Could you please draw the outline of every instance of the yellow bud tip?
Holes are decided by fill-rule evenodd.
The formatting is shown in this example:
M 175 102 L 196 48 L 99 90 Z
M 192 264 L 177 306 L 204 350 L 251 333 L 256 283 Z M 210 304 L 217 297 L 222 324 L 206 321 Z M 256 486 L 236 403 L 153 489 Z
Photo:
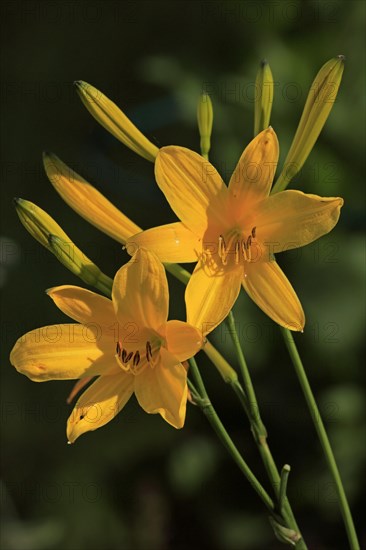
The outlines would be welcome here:
M 14 202 L 15 206 L 20 205 L 23 200 L 23 199 L 16 197 L 13 198 L 13 204 Z
M 83 83 L 83 81 L 81 80 L 77 80 L 73 82 L 73 85 L 76 87 L 81 87 Z
M 336 57 L 344 62 L 346 59 L 347 58 L 343 55 L 341 54 Z
M 266 66 L 267 64 L 268 66 L 268 61 L 265 59 L 263 59 L 260 64 L 260 65 L 262 68 Z
M 53 153 L 49 151 L 43 151 L 42 155 L 43 163 L 50 162 L 48 161 L 56 162 L 59 160 L 57 156 Z

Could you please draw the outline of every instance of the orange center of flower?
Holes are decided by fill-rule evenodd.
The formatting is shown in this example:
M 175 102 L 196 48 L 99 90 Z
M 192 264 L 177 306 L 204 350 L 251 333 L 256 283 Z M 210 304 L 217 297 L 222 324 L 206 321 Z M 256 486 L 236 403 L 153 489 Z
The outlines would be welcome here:
M 217 268 L 224 267 L 233 267 L 241 265 L 245 262 L 254 262 L 258 260 L 260 252 L 260 247 L 256 237 L 257 233 L 256 225 L 249 230 L 242 230 L 237 227 L 217 236 L 217 241 L 214 237 L 212 244 L 205 246 L 203 255 L 203 259 L 207 265 L 213 267 L 215 263 Z
M 126 349 L 119 340 L 116 345 L 116 352 L 115 356 L 120 367 L 127 372 L 136 375 L 140 374 L 148 365 L 153 369 L 156 365 L 162 343 L 161 340 L 153 337 L 151 341 L 147 340 L 144 346 L 139 345 L 137 349 Z

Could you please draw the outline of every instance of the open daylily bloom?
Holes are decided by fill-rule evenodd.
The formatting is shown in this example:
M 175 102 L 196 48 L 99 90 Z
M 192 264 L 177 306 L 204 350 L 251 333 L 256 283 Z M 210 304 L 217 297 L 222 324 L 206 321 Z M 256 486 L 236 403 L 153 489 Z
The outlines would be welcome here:
M 11 353 L 10 360 L 17 370 L 35 381 L 70 379 L 85 379 L 87 383 L 91 377 L 99 376 L 81 396 L 68 420 L 67 429 L 68 441 L 73 442 L 83 433 L 97 429 L 113 419 L 134 392 L 141 407 L 148 413 L 159 413 L 168 423 L 177 428 L 182 428 L 185 419 L 187 395 L 187 370 L 181 363 L 194 355 L 202 345 L 202 336 L 196 328 L 177 320 L 167 321 L 169 293 L 164 268 L 154 253 L 140 249 L 135 256 L 117 272 L 113 283 L 112 300 L 79 287 L 66 285 L 50 289 L 48 293 L 58 307 L 78 323 L 48 326 L 28 332 L 17 341 Z
M 172 208 L 181 221 L 145 231 L 131 238 L 127 244 L 131 251 L 140 246 L 154 250 L 163 262 L 198 262 L 186 290 L 187 321 L 207 333 L 221 323 L 233 306 L 242 285 L 250 296 L 265 313 L 277 323 L 292 330 L 302 330 L 305 322 L 303 310 L 294 290 L 274 258 L 274 253 L 303 246 L 329 232 L 337 223 L 343 202 L 341 198 L 326 198 L 293 190 L 284 191 L 270 197 L 270 191 L 278 159 L 279 149 L 277 136 L 271 127 L 257 135 L 244 151 L 227 187 L 214 167 L 198 154 L 182 147 L 172 146 L 160 149 L 155 164 L 155 173 L 157 182 Z

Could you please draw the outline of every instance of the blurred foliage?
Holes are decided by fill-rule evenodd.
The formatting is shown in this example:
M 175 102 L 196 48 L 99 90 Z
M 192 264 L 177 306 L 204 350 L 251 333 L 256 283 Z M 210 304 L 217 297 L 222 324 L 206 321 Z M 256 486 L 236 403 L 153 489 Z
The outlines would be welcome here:
M 13 195 L 29 199 L 48 211 L 86 254 L 111 276 L 127 258 L 121 247 L 87 224 L 63 204 L 42 172 L 41 151 L 47 147 L 84 176 L 141 226 L 146 227 L 175 220 L 154 181 L 152 165 L 130 152 L 95 123 L 75 95 L 71 82 L 80 78 L 93 84 L 118 103 L 156 145 L 180 144 L 197 150 L 196 101 L 202 90 L 210 92 L 215 112 L 211 159 L 226 180 L 253 131 L 253 84 L 260 59 L 268 59 L 276 82 L 271 123 L 279 136 L 282 162 L 291 143 L 310 84 L 321 65 L 336 54 L 344 54 L 348 61 L 337 102 L 312 154 L 292 185 L 307 192 L 345 197 L 340 223 L 330 235 L 313 245 L 278 257 L 301 299 L 307 316 L 307 327 L 296 339 L 324 416 L 360 531 L 365 504 L 360 475 L 365 462 L 365 395 L 362 389 L 364 366 L 364 266 L 363 233 L 365 121 L 365 3 L 357 0 L 259 1 L 83 1 L 20 0 L 2 3 L 3 36 L 2 78 L 3 126 L 0 281 L 2 288 L 2 430 L 1 541 L 3 550 L 115 550 L 119 549 L 158 550 L 197 548 L 236 550 L 283 547 L 275 539 L 256 496 L 222 449 L 196 407 L 189 407 L 185 429 L 177 433 L 157 417 L 147 417 L 133 401 L 109 426 L 84 437 L 73 446 L 66 446 L 65 423 L 70 410 L 64 401 L 73 383 L 33 384 L 10 368 L 8 354 L 15 340 L 26 331 L 39 326 L 67 321 L 43 292 L 53 285 L 80 282 L 27 235 L 10 203 Z M 277 329 L 245 295 L 241 295 L 234 310 L 278 466 L 292 464 L 289 492 L 298 521 L 311 548 L 346 548 L 346 539 L 331 483 L 310 418 Z M 204 376 L 216 406 L 256 474 L 266 478 L 239 407 L 204 356 L 198 356 Z M 183 286 L 169 278 L 174 317 L 184 319 Z M 236 363 L 224 325 L 213 334 L 216 344 Z

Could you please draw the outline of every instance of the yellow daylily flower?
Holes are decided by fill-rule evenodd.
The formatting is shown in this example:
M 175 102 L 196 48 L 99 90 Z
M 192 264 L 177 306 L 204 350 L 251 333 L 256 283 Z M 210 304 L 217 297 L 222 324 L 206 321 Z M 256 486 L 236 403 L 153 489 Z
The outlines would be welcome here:
M 337 224 L 343 200 L 337 197 L 325 198 L 292 190 L 284 191 L 275 195 L 269 195 L 279 155 L 279 146 L 275 132 L 270 128 L 257 135 L 244 151 L 227 187 L 214 167 L 193 151 L 177 146 L 164 147 L 159 152 L 155 166 L 155 173 L 158 185 L 164 193 L 170 205 L 181 221 L 145 231 L 131 238 L 126 245 L 141 246 L 155 250 L 162 261 L 198 262 L 186 289 L 187 321 L 207 333 L 221 323 L 233 306 L 242 285 L 249 295 L 266 314 L 279 324 L 293 330 L 302 330 L 305 322 L 303 310 L 295 292 L 288 280 L 274 259 L 274 253 L 306 245 L 330 231 Z
M 108 131 L 115 137 L 136 153 L 153 163 L 158 152 L 158 148 L 146 138 L 119 108 L 98 89 L 84 81 L 76 81 L 75 84 L 77 91 L 83 103 L 95 119 Z
M 182 362 L 193 356 L 202 347 L 202 335 L 196 328 L 186 323 L 175 320 L 167 321 L 169 293 L 164 268 L 154 253 L 141 249 L 118 271 L 114 280 L 111 300 L 85 289 L 69 285 L 52 288 L 48 293 L 60 310 L 78 323 L 48 326 L 28 332 L 17 341 L 11 352 L 10 360 L 17 370 L 35 381 L 63 379 L 88 379 L 95 376 L 99 376 L 81 396 L 68 420 L 67 435 L 69 441 L 74 442 L 83 433 L 97 429 L 113 419 L 134 393 L 141 407 L 148 413 L 158 413 L 170 424 L 176 428 L 181 428 L 185 420 L 187 393 L 187 372 Z

